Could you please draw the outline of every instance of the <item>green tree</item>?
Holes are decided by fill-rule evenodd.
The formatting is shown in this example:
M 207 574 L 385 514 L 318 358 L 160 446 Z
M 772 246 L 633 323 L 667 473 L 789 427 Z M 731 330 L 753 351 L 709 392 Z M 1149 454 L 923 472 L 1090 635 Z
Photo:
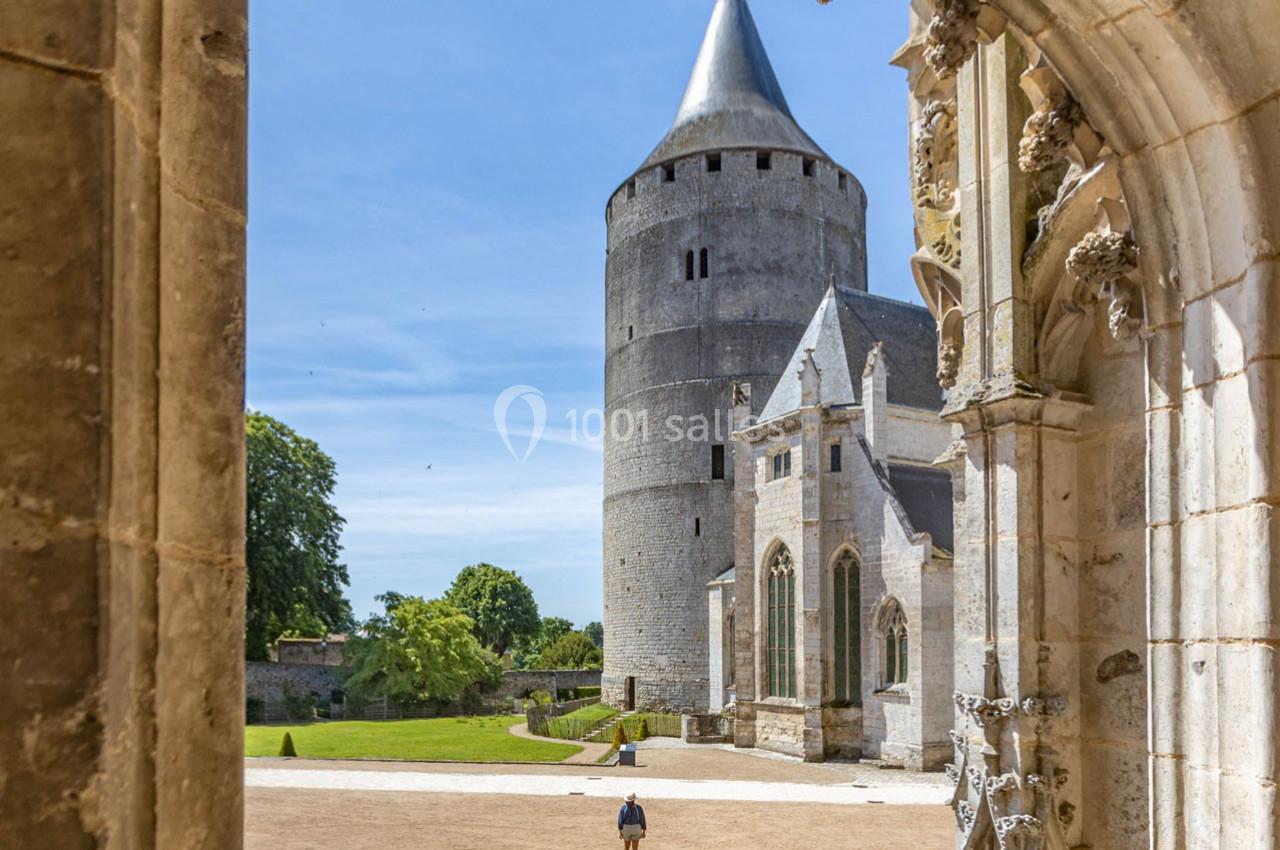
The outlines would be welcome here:
M 315 442 L 303 437 L 284 424 L 261 413 L 249 412 L 246 417 L 247 483 L 246 559 L 247 563 L 246 654 L 250 660 L 267 660 L 270 646 L 283 634 L 315 637 L 352 628 L 351 608 L 343 589 L 349 582 L 346 566 L 339 562 L 341 532 L 345 522 L 330 501 L 336 484 L 336 464 Z
M 545 617 L 540 619 L 539 626 L 533 637 L 518 640 L 512 648 L 514 666 L 519 669 L 529 669 L 536 665 L 538 658 L 543 651 L 564 635 L 574 630 L 572 622 L 560 617 Z
M 538 660 L 538 668 L 547 670 L 564 669 L 594 669 L 602 666 L 603 654 L 583 632 L 572 632 L 563 636 L 541 653 Z
M 426 601 L 420 597 L 389 594 L 377 598 L 386 605 L 386 614 L 372 616 L 348 641 L 344 650 L 344 687 L 358 698 L 385 697 L 401 705 L 430 701 L 456 700 L 471 687 L 494 685 L 502 675 L 497 658 L 474 638 L 472 619 L 443 600 Z
M 466 567 L 460 572 L 445 595 L 445 600 L 470 617 L 474 623 L 474 633 L 481 643 L 498 655 L 502 655 L 519 640 L 532 638 L 537 632 L 540 623 L 536 603 L 530 589 L 516 573 L 485 563 Z
M 591 622 L 584 627 L 583 631 L 595 646 L 602 649 L 604 644 L 604 631 L 602 623 L 598 622 Z

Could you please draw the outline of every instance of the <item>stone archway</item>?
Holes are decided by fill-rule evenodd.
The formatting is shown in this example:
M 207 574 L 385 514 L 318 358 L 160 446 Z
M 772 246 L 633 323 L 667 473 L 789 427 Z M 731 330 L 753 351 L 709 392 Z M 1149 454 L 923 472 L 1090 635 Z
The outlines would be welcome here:
M 1267 4 L 1249 1 L 1230 11 L 1206 3 L 1123 0 L 915 0 L 912 38 L 896 60 L 908 68 L 913 97 L 913 151 L 918 243 L 917 280 L 942 327 L 941 343 L 961 347 L 947 414 L 966 428 L 966 501 L 957 528 L 971 530 L 957 561 L 957 590 L 982 614 L 958 633 L 957 817 L 961 845 L 968 847 L 1262 847 L 1275 841 L 1274 702 L 1240 696 L 1274 691 L 1273 509 L 1277 499 L 1274 440 L 1277 327 L 1267 321 L 1276 267 L 1274 204 L 1280 171 L 1269 153 L 1280 134 L 1280 71 Z M 1144 399 L 1129 427 L 1140 455 L 1142 560 L 1140 568 L 1145 661 L 1127 648 L 1099 660 L 1082 625 L 1084 558 L 1083 539 L 1087 498 L 1090 480 L 1081 441 L 1089 419 L 1127 395 Z M 1150 713 L 1136 711 L 1148 758 L 1143 771 L 1101 750 L 1082 760 L 1082 740 L 1112 736 L 1119 721 L 1097 685 L 1145 671 Z M 1140 358 L 1142 378 L 1106 389 L 1096 340 L 1111 335 Z M 1107 802 L 1131 796 L 1136 788 L 1149 804 L 1149 817 L 1119 825 Z M 1041 199 L 1048 214 L 1035 217 L 1039 173 L 1060 157 L 1075 167 Z M 1113 533 L 1124 523 L 1114 510 L 1099 523 Z

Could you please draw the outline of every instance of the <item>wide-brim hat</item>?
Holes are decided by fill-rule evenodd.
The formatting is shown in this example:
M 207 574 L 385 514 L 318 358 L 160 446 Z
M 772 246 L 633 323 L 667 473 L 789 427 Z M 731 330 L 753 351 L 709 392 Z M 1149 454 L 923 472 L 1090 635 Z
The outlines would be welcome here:
M 631 793 L 626 796 L 625 799 L 626 802 L 634 802 L 638 799 L 635 793 Z

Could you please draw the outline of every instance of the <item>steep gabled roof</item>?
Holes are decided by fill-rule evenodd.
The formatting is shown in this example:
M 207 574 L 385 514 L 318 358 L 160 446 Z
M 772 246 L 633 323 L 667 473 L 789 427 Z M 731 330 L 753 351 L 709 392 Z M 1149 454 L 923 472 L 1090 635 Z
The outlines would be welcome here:
M 831 286 L 824 297 L 782 374 L 760 417 L 761 422 L 798 410 L 801 405 L 801 383 L 799 377 L 807 353 L 812 350 L 814 362 L 820 373 L 819 403 L 823 406 L 854 404 L 855 398 L 849 362 L 844 343 L 845 333 L 841 325 L 840 299 L 835 288 Z
M 928 309 L 853 289 L 829 288 L 761 414 L 761 422 L 792 412 L 801 407 L 801 389 L 799 376 L 806 352 L 811 349 L 820 372 L 820 405 L 829 406 L 860 402 L 861 377 L 868 353 L 877 342 L 882 342 L 887 371 L 887 400 L 892 404 L 934 411 L 942 409 L 942 395 L 937 383 L 936 325 Z
M 799 127 L 791 113 L 759 35 L 746 0 L 717 0 L 709 26 L 673 127 L 641 168 L 701 152 L 745 148 L 787 150 L 829 159 L 823 150 Z

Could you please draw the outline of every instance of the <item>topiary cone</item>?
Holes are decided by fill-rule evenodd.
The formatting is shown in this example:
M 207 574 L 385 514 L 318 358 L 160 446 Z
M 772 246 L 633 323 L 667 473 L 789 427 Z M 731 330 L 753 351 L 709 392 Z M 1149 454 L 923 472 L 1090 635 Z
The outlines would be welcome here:
M 649 731 L 647 723 L 647 719 L 642 717 L 638 725 L 636 732 L 636 740 L 641 741 L 646 740 L 649 736 Z
M 615 725 L 615 730 L 612 741 L 612 746 L 615 750 L 620 748 L 624 745 L 628 743 L 622 722 L 620 722 Z
M 286 732 L 283 737 L 279 753 L 279 757 L 298 757 L 294 743 L 290 733 Z

